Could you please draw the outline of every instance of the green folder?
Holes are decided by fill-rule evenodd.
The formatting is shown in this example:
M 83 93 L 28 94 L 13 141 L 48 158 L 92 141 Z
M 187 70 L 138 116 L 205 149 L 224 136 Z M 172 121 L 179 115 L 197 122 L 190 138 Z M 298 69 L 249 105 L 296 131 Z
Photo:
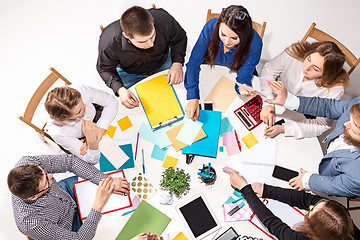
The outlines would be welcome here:
M 161 235 L 171 220 L 170 218 L 144 200 L 142 200 L 117 237 L 116 240 L 129 240 L 143 232 L 149 232 L 153 234 L 157 234 L 157 236 L 161 236 Z

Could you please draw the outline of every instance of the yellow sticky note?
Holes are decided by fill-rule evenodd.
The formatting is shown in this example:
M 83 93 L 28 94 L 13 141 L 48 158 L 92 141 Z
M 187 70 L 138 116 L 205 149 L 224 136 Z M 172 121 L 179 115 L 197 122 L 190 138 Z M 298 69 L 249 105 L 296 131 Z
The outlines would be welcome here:
M 253 146 L 259 142 L 257 140 L 251 131 L 249 134 L 242 138 L 243 141 L 247 147 L 248 148 L 252 147 Z
M 178 159 L 170 156 L 166 155 L 164 162 L 162 166 L 163 167 L 167 168 L 171 167 L 175 168 L 175 167 L 177 163 Z
M 120 127 L 122 131 L 124 131 L 129 128 L 133 126 L 128 116 L 127 116 L 123 118 L 117 121 L 117 122 Z
M 104 132 L 104 135 L 108 134 L 111 138 L 113 138 L 116 128 L 117 127 L 115 127 L 111 125 L 110 125 L 107 131 Z
M 188 240 L 188 238 L 181 232 L 174 238 L 172 239 L 174 240 Z

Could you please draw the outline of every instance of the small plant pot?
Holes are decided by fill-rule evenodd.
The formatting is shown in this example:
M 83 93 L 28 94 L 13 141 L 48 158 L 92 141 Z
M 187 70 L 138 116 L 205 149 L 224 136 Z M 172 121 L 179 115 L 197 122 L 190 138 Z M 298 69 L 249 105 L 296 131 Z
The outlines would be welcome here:
M 214 177 L 212 178 L 208 178 L 201 176 L 200 179 L 207 185 L 213 185 L 215 182 L 217 177 L 215 169 L 212 167 L 210 167 L 211 171 L 213 171 L 214 175 Z

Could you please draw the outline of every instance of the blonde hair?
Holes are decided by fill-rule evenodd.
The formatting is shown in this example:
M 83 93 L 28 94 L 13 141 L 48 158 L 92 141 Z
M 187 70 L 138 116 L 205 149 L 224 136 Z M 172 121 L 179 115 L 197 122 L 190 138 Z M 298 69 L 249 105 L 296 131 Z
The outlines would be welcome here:
M 45 110 L 49 113 L 51 118 L 57 121 L 63 121 L 69 119 L 72 115 L 72 111 L 75 106 L 80 102 L 81 98 L 81 93 L 75 89 L 67 86 L 63 87 L 59 87 L 55 88 L 48 93 L 45 104 Z
M 284 50 L 291 56 L 303 62 L 307 57 L 313 53 L 319 53 L 324 59 L 324 63 L 323 70 L 321 78 L 315 80 L 315 84 L 319 87 L 324 87 L 329 88 L 333 87 L 337 85 L 342 85 L 345 87 L 348 85 L 349 77 L 343 66 L 345 62 L 345 56 L 341 50 L 334 42 L 328 41 L 322 41 L 313 43 L 305 42 L 300 42 L 294 43 L 289 47 Z

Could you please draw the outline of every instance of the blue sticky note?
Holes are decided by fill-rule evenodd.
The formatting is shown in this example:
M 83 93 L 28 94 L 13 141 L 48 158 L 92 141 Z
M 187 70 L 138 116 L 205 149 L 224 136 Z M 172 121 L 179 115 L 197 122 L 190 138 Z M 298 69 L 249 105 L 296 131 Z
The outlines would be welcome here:
M 223 205 L 226 204 L 231 203 L 236 200 L 231 196 L 230 196 Z
M 220 126 L 221 116 L 221 112 L 217 111 L 201 110 L 200 111 L 199 121 L 203 123 L 202 127 L 207 136 L 207 137 L 200 140 L 196 142 L 192 143 L 193 144 L 182 149 L 182 154 L 192 154 L 216 158 L 217 153 L 218 149 L 218 145 Z
M 242 193 L 237 191 L 238 190 L 234 190 L 233 195 L 234 195 L 241 199 L 245 199 Z
M 171 141 L 170 140 L 166 134 L 166 131 L 170 130 L 173 127 L 179 125 L 183 121 L 179 121 L 175 123 L 164 127 L 160 129 L 153 131 L 148 123 L 144 122 L 141 125 L 139 129 L 139 137 L 146 140 L 154 143 L 160 147 L 161 148 L 163 148 L 172 145 Z
M 225 118 L 221 119 L 220 128 L 220 136 L 223 136 L 223 133 L 226 132 L 232 132 L 233 128 L 233 127 L 229 121 L 229 120 L 226 116 Z
M 180 131 L 176 137 L 176 141 L 177 140 L 184 143 L 188 145 L 191 145 L 195 139 L 197 135 L 201 129 L 203 123 L 199 121 L 194 121 L 187 117 L 185 117 L 184 122 L 184 124 Z
M 151 155 L 151 158 L 157 159 L 163 161 L 165 158 L 167 152 L 167 148 L 162 148 L 161 150 L 159 146 L 155 144 Z
M 123 169 L 132 168 L 135 166 L 134 163 L 133 153 L 131 144 L 126 144 L 124 145 L 119 145 L 119 146 L 129 158 L 120 168 L 116 169 L 110 162 L 103 154 L 101 154 L 99 162 L 100 164 L 100 171 L 103 172 L 111 171 L 116 170 Z

